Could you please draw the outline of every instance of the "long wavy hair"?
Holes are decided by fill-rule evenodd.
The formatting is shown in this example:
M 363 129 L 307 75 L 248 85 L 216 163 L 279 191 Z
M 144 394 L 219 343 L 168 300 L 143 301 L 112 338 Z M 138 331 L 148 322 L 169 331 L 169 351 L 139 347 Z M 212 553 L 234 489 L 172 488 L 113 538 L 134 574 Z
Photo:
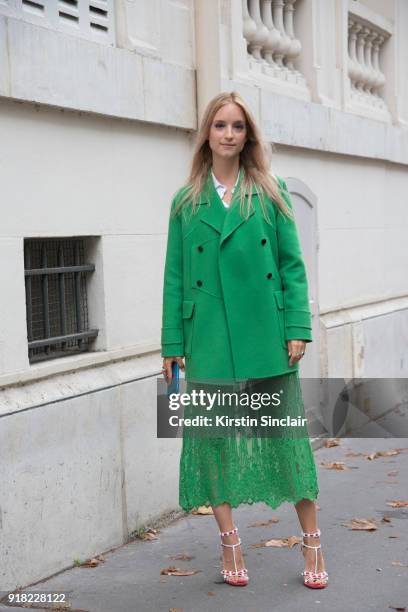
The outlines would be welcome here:
M 271 154 L 268 145 L 264 142 L 259 128 L 248 106 L 238 92 L 225 92 L 217 95 L 207 105 L 197 134 L 192 162 L 189 177 L 180 190 L 182 194 L 172 212 L 176 215 L 183 206 L 191 205 L 192 215 L 196 213 L 199 196 L 205 186 L 212 164 L 212 151 L 209 145 L 209 137 L 210 129 L 216 114 L 224 105 L 231 103 L 238 105 L 243 111 L 246 122 L 246 132 L 247 139 L 240 155 L 240 167 L 243 174 L 241 179 L 239 197 L 240 214 L 247 219 L 252 207 L 252 190 L 254 186 L 258 195 L 265 220 L 271 224 L 265 199 L 265 195 L 272 199 L 285 216 L 293 218 L 293 214 L 281 194 L 281 188 L 277 180 L 272 173 L 270 168 Z

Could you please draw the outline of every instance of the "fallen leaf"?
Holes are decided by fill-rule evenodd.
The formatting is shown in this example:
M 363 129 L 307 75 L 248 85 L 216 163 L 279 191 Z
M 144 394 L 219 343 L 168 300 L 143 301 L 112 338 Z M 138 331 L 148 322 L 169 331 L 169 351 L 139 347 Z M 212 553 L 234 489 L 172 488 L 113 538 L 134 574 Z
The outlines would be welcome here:
M 406 612 L 406 608 L 404 607 L 395 607 L 390 605 L 389 608 L 397 611 L 398 612 Z
M 178 576 L 188 576 L 196 574 L 200 570 L 186 570 L 173 566 L 169 566 L 169 567 L 162 569 L 160 573 L 161 575 Z
M 397 535 L 389 535 L 388 538 L 399 538 L 399 536 Z
M 96 558 L 92 558 L 85 561 L 79 566 L 82 567 L 95 567 L 99 565 L 100 561 Z
M 329 439 L 325 441 L 324 446 L 327 448 L 338 446 L 340 445 L 340 439 L 338 438 L 334 438 L 336 439 Z
M 344 455 L 347 457 L 351 457 L 364 456 L 364 453 L 358 452 L 357 453 L 352 451 L 349 452 Z
M 175 555 L 171 555 L 168 557 L 174 560 L 184 560 L 189 561 L 195 558 L 194 556 L 189 555 L 185 553 L 180 553 Z
M 192 514 L 201 515 L 212 515 L 213 513 L 212 507 L 211 506 L 207 507 L 205 506 L 201 506 L 197 508 L 193 508 L 191 512 Z
M 207 595 L 211 596 L 215 596 L 215 593 L 210 591 L 206 593 L 208 594 Z
M 286 538 L 284 539 L 272 539 L 265 542 L 264 545 L 266 547 L 287 547 L 288 545 L 287 539 Z
M 401 563 L 403 562 L 397 561 L 393 561 L 392 560 L 391 565 L 395 566 L 408 567 L 408 565 Z
M 288 539 L 288 546 L 289 548 L 293 548 L 293 546 L 301 542 L 302 540 L 303 539 L 297 536 L 290 536 Z
M 169 611 L 170 612 L 184 612 L 183 609 L 170 608 Z
M 252 548 L 265 547 L 287 547 L 291 548 L 298 543 L 301 542 L 301 538 L 297 536 L 291 536 L 287 538 L 273 539 L 260 543 L 251 545 Z
M 369 531 L 376 530 L 378 526 L 374 523 L 375 519 L 352 519 L 350 523 L 343 524 L 353 530 L 362 530 Z
M 387 476 L 394 476 L 398 475 L 399 471 L 398 473 L 398 470 L 393 470 L 395 471 L 392 471 L 388 473 L 387 472 Z
M 250 527 L 257 527 L 268 526 L 275 523 L 279 522 L 279 519 L 277 518 L 273 518 L 268 520 L 264 520 L 256 521 L 256 522 L 249 525 L 247 526 Z
M 395 508 L 406 507 L 408 506 L 408 501 L 398 500 L 392 500 L 394 501 L 386 502 L 387 506 L 388 505 Z
M 391 518 L 387 516 L 383 516 L 381 520 L 383 522 L 387 523 L 391 523 Z
M 379 457 L 384 457 L 397 455 L 399 454 L 399 450 L 393 449 L 395 450 L 379 451 L 366 455 L 367 459 L 372 460 Z
M 158 540 L 157 534 L 156 536 L 157 531 L 152 529 L 150 529 L 146 531 L 141 533 L 138 537 L 143 540 L 149 541 Z
M 351 468 L 347 466 L 346 466 L 344 462 L 340 461 L 341 462 L 322 462 L 321 461 L 320 466 L 326 468 L 326 469 L 345 470 L 350 470 Z

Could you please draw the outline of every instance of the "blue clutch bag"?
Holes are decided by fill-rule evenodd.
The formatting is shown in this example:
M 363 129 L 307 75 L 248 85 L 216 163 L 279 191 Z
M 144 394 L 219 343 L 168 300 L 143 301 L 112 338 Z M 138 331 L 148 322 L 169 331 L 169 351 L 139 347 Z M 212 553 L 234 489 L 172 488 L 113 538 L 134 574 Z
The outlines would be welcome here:
M 167 395 L 169 395 L 173 393 L 179 393 L 179 389 L 180 371 L 179 364 L 173 360 L 172 365 L 172 380 L 170 384 L 168 384 L 167 389 Z

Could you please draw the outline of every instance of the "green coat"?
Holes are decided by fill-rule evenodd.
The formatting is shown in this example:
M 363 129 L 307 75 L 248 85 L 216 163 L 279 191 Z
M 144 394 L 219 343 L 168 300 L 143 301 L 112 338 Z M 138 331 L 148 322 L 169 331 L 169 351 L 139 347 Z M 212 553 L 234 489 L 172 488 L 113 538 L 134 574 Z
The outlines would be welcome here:
M 270 198 L 266 198 L 272 226 L 268 224 L 263 217 L 258 197 L 254 189 L 252 196 L 253 211 L 247 221 L 240 216 L 238 198 L 240 179 L 230 208 L 225 208 L 216 190 L 210 173 L 200 197 L 198 211 L 194 216 L 189 209 L 174 217 L 170 216 L 164 277 L 161 344 L 163 357 L 184 355 L 186 367 L 185 375 L 187 380 L 232 381 L 274 376 L 299 370 L 299 363 L 289 366 L 287 340 L 294 339 L 312 341 L 307 279 L 303 258 L 295 222 L 282 214 Z M 285 200 L 291 209 L 292 204 L 285 180 L 277 176 Z M 172 201 L 171 211 L 182 194 L 181 189 Z

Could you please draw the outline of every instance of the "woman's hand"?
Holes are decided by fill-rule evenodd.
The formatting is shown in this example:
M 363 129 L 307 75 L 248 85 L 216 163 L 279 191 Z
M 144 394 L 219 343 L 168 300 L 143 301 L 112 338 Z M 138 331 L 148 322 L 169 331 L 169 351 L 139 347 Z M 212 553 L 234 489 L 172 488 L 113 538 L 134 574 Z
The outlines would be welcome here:
M 288 351 L 290 359 L 289 360 L 289 366 L 293 365 L 301 359 L 305 353 L 306 342 L 302 340 L 289 340 L 287 344 L 288 344 Z
M 172 364 L 174 361 L 178 363 L 183 372 L 185 368 L 183 358 L 179 356 L 175 356 L 173 357 L 167 357 L 163 358 L 163 367 L 162 369 L 163 375 L 166 380 L 167 384 L 171 384 L 172 380 Z

